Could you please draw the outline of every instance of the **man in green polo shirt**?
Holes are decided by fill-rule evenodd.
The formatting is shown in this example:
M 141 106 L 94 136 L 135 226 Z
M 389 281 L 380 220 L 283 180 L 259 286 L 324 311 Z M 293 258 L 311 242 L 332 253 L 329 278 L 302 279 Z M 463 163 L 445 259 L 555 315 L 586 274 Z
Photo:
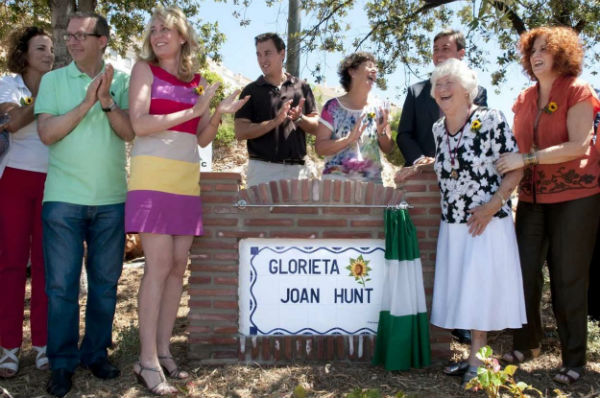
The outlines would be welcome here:
M 128 76 L 103 63 L 103 55 L 111 33 L 105 17 L 90 13 L 76 13 L 71 16 L 64 37 L 73 62 L 44 76 L 35 102 L 38 130 L 42 142 L 49 146 L 50 157 L 42 210 L 44 255 L 46 271 L 46 289 L 48 297 L 48 334 L 47 353 L 52 371 L 47 390 L 51 394 L 62 398 L 72 387 L 71 379 L 76 367 L 81 364 L 89 368 L 95 376 L 104 379 L 117 377 L 121 372 L 107 360 L 107 349 L 110 345 L 118 279 L 121 273 L 124 248 L 124 203 L 126 194 L 125 149 L 124 141 L 133 140 L 134 134 L 128 115 Z M 87 260 L 88 292 L 85 335 L 79 348 L 79 311 L 78 298 L 84 240 L 87 244 Z

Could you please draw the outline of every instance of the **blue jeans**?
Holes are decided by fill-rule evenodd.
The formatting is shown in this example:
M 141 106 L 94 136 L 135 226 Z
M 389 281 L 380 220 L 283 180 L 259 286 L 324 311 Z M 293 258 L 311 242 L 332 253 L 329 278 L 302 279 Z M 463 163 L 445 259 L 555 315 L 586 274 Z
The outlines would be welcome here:
M 117 284 L 122 270 L 124 250 L 124 204 L 93 206 L 78 205 L 61 202 L 45 202 L 42 210 L 43 232 L 43 246 L 46 276 L 46 291 L 48 298 L 48 332 L 47 353 L 52 369 L 63 369 L 74 371 L 79 364 L 89 365 L 108 356 L 106 350 L 111 344 L 112 326 L 116 303 Z M 84 250 L 83 241 L 87 242 L 87 257 L 86 266 L 88 282 L 85 335 L 79 349 L 79 282 L 81 274 Z

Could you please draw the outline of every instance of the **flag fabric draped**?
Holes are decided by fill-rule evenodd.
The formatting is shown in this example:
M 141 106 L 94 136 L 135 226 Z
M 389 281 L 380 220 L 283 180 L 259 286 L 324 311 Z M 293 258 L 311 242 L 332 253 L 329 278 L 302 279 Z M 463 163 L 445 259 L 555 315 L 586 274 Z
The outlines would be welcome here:
M 386 247 L 385 254 L 385 274 L 383 291 L 382 308 L 380 313 L 373 364 L 383 364 L 387 370 L 407 370 L 411 368 L 419 368 L 429 365 L 431 361 L 431 354 L 429 338 L 429 324 L 427 314 L 423 280 L 422 267 L 415 228 L 406 209 L 387 208 L 384 215 Z

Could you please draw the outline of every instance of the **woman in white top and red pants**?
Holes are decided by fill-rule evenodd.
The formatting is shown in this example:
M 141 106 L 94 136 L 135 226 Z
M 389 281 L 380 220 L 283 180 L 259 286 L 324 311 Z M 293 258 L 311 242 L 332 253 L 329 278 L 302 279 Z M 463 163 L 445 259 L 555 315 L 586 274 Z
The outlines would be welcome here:
M 45 353 L 47 333 L 47 298 L 45 292 L 44 266 L 42 248 L 41 206 L 48 162 L 48 149 L 39 139 L 33 111 L 33 105 L 42 75 L 52 69 L 54 60 L 52 40 L 44 30 L 36 27 L 27 27 L 14 32 L 9 40 L 8 67 L 13 74 L 0 79 L 0 114 L 8 114 L 9 119 L 0 129 L 9 131 L 9 150 L 0 156 L 0 378 L 12 377 L 18 372 L 19 364 L 18 354 L 22 343 L 26 276 L 26 267 L 30 257 L 32 280 L 30 317 L 32 344 L 36 354 L 36 368 L 48 369 L 48 361 Z

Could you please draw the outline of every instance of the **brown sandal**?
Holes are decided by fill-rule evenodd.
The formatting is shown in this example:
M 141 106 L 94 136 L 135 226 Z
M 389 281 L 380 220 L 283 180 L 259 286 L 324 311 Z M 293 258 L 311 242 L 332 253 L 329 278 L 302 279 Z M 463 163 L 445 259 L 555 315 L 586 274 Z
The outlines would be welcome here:
M 175 379 L 182 380 L 186 379 L 190 377 L 189 373 L 185 371 L 180 369 L 177 365 L 173 357 L 169 355 L 170 356 L 158 356 L 159 362 L 166 375 L 171 378 Z M 169 370 L 166 365 L 162 361 L 172 361 L 175 365 L 175 367 Z
M 535 349 L 515 350 L 511 351 L 504 354 L 501 359 L 504 362 L 508 364 L 514 364 L 518 365 L 533 359 L 537 358 L 541 352 L 541 348 L 533 348 Z
M 160 368 L 152 368 L 143 366 L 139 361 L 136 365 L 139 366 L 139 370 L 137 372 L 134 367 L 133 373 L 136 375 L 137 381 L 150 391 L 153 394 L 160 396 L 164 396 L 176 394 L 178 390 L 167 382 Z M 144 371 L 150 372 L 154 372 L 158 373 L 160 377 L 160 381 L 158 383 L 151 387 L 146 379 L 142 375 Z

